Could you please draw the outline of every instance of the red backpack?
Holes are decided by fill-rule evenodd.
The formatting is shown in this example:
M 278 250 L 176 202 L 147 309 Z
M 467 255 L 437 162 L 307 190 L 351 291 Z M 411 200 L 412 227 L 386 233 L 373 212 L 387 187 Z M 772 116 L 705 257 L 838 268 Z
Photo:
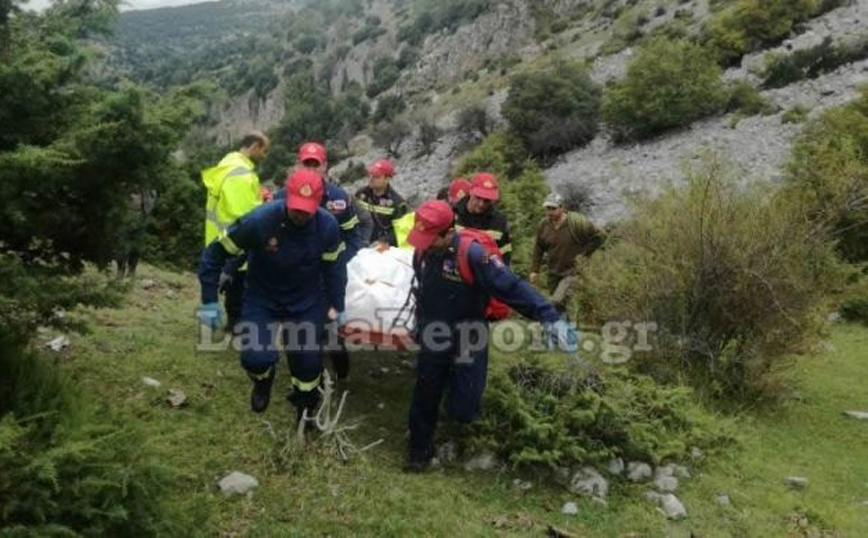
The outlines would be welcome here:
M 479 243 L 488 255 L 503 256 L 494 239 L 482 230 L 465 228 L 459 231 L 459 243 L 457 255 L 458 271 L 465 284 L 474 285 L 475 277 L 471 269 L 468 256 L 470 245 L 474 242 Z M 511 309 L 504 303 L 494 298 L 490 298 L 485 310 L 485 320 L 496 321 L 508 318 Z

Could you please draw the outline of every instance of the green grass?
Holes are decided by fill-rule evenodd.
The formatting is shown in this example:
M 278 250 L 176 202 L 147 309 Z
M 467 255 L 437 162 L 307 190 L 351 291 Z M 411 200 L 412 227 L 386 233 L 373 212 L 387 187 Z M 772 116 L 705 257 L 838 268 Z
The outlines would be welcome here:
M 856 326 L 838 326 L 830 337 L 835 349 L 801 358 L 790 377 L 804 399 L 787 403 L 775 412 L 738 418 L 741 445 L 691 468 L 694 478 L 683 483 L 677 494 L 690 511 L 687 520 L 672 524 L 644 500 L 645 487 L 615 483 L 606 509 L 579 499 L 580 515 L 572 518 L 560 514 L 562 503 L 576 498 L 560 488 L 541 483 L 533 476 L 521 476 L 535 485 L 527 494 L 513 487 L 515 472 L 468 473 L 458 469 L 439 469 L 417 477 L 401 473 L 408 403 L 414 377 L 394 354 L 355 355 L 349 397 L 350 414 L 365 420 L 353 438 L 362 445 L 382 437 L 386 441 L 362 458 L 343 463 L 316 444 L 301 450 L 282 441 L 291 431 L 294 416 L 283 398 L 289 388 L 285 363 L 281 365 L 269 411 L 255 417 L 248 409 L 249 383 L 234 352 L 197 354 L 194 347 L 196 329 L 193 316 L 199 291 L 193 275 L 178 275 L 145 267 L 140 278 L 155 278 L 158 286 L 144 291 L 137 283 L 124 309 L 83 312 L 93 325 L 93 333 L 75 337 L 59 362 L 87 398 L 144 428 L 152 452 L 181 473 L 183 489 L 164 493 L 201 517 L 202 535 L 292 536 L 323 535 L 543 535 L 549 524 L 582 536 L 731 536 L 802 536 L 792 515 L 799 512 L 807 517 L 809 529 L 833 531 L 835 536 L 868 536 L 868 424 L 844 417 L 842 410 L 868 408 L 865 382 L 868 378 L 868 329 Z M 223 498 L 214 483 L 233 469 L 254 475 L 261 484 L 248 498 Z M 173 410 L 164 400 L 169 388 L 184 390 L 190 406 Z M 788 490 L 782 479 L 791 475 L 805 476 L 812 482 L 805 491 Z M 732 506 L 720 507 L 713 500 L 721 491 L 730 494 Z M 143 386 L 142 376 L 157 378 L 164 386 L 155 389 Z M 492 367 L 503 367 L 511 358 L 497 357 Z M 389 375 L 376 375 L 383 366 L 390 369 Z M 270 423 L 278 438 L 271 435 L 263 420 Z M 170 288 L 178 294 L 174 299 L 166 296 Z

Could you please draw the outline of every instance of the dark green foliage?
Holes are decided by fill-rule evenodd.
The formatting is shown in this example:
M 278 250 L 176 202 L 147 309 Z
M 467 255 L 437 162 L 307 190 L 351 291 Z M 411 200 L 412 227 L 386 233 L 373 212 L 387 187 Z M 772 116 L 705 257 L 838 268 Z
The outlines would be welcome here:
M 868 89 L 863 89 L 860 98 L 848 105 L 825 111 L 821 116 L 807 124 L 803 132 L 796 140 L 793 147 L 793 157 L 788 169 L 790 191 L 805 207 L 811 218 L 821 225 L 829 228 L 837 240 L 837 248 L 845 259 L 852 262 L 868 262 Z
M 393 58 L 389 57 L 384 57 L 377 60 L 373 68 L 373 78 L 368 85 L 367 90 L 367 95 L 372 98 L 392 87 L 397 80 L 400 74 L 399 62 Z
M 305 54 L 309 54 L 313 52 L 319 45 L 319 40 L 316 36 L 312 35 L 304 35 L 297 38 L 294 42 L 294 46 L 300 53 Z
M 383 97 L 377 102 L 377 106 L 372 118 L 375 123 L 388 122 L 393 120 L 399 114 L 404 111 L 406 107 L 406 103 L 400 96 L 394 95 L 388 95 Z
M 853 322 L 859 322 L 868 325 L 868 279 L 863 275 L 861 281 L 855 284 L 849 292 L 839 308 L 839 312 L 845 320 Z
M 474 104 L 459 110 L 457 130 L 464 135 L 472 135 L 484 138 L 490 134 L 493 128 L 493 122 L 486 109 L 482 104 Z
M 763 86 L 767 88 L 781 88 L 799 80 L 815 78 L 823 74 L 834 70 L 842 65 L 860 60 L 868 57 L 868 40 L 849 45 L 833 44 L 832 37 L 827 37 L 822 43 L 811 48 L 797 51 L 789 55 L 776 57 L 768 66 L 763 73 Z
M 689 381 L 706 393 L 726 401 L 745 403 L 778 395 L 779 373 L 791 363 L 791 356 L 820 337 L 828 295 L 843 284 L 843 270 L 823 229 L 809 222 L 800 206 L 784 196 L 761 189 L 736 189 L 737 172 L 730 165 L 711 158 L 701 168 L 691 173 L 686 189 L 672 188 L 655 200 L 638 204 L 631 220 L 619 225 L 612 235 L 616 240 L 590 258 L 584 269 L 579 318 L 600 326 L 610 320 L 650 321 L 658 324 L 653 350 L 628 364 L 663 381 Z
M 386 29 L 381 27 L 381 21 L 377 16 L 366 17 L 365 24 L 358 30 L 352 36 L 353 45 L 357 45 L 365 41 L 374 39 L 377 37 L 386 33 Z
M 17 346 L 4 339 L 0 344 L 0 508 L 0 526 L 4 535 L 19 536 L 61 535 L 117 536 L 190 535 L 202 524 L 201 514 L 185 513 L 170 504 L 166 491 L 178 480 L 174 473 L 148 454 L 146 440 L 138 433 L 134 424 L 122 425 L 95 419 L 93 413 L 62 379 L 55 366 L 44 363 L 38 358 L 21 354 Z
M 614 457 L 658 463 L 686 459 L 692 447 L 708 447 L 722 444 L 730 440 L 719 431 L 709 416 L 693 403 L 689 389 L 664 387 L 656 384 L 651 378 L 614 370 L 602 375 L 587 375 L 544 366 L 537 362 L 521 362 L 504 374 L 493 375 L 485 394 L 483 418 L 475 429 L 475 442 L 492 451 L 513 467 L 575 467 L 588 464 L 603 464 Z
M 503 107 L 503 114 L 515 134 L 522 139 L 531 154 L 544 158 L 552 157 L 588 143 L 597 134 L 600 112 L 601 90 L 577 63 L 559 63 L 550 69 L 533 73 L 521 74 L 513 78 L 508 97 Z
M 490 0 L 413 0 L 412 21 L 399 29 L 398 39 L 416 45 L 422 42 L 427 35 L 432 34 L 442 29 L 453 30 L 462 24 L 471 21 L 483 13 L 489 8 Z
M 722 72 L 708 52 L 699 46 L 683 41 L 673 41 L 657 38 L 644 45 L 628 66 L 626 77 L 615 85 L 606 93 L 603 106 L 603 117 L 612 129 L 616 140 L 631 140 L 647 138 L 673 128 L 687 125 L 700 118 L 720 111 L 726 103 L 727 93 L 721 78 Z

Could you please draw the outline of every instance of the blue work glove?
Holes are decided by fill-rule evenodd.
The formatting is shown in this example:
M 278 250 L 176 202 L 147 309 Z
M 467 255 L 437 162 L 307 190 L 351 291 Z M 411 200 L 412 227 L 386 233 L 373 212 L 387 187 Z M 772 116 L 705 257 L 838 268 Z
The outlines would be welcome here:
M 215 331 L 220 325 L 222 321 L 222 311 L 219 303 L 214 302 L 210 303 L 206 303 L 200 306 L 196 314 L 200 324 L 210 327 L 212 331 Z
M 574 354 L 578 352 L 579 342 L 579 335 L 577 330 L 570 324 L 563 320 L 558 321 L 546 324 L 544 328 L 545 329 L 547 348 L 550 350 L 558 349 L 570 354 Z

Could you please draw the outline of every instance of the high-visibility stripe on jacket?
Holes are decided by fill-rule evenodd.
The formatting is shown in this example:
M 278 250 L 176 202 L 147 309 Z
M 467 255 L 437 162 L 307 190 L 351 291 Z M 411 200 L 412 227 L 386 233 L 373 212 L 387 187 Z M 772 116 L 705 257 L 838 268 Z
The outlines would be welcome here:
M 259 180 L 253 161 L 239 152 L 233 152 L 226 155 L 217 166 L 205 170 L 200 174 L 207 190 L 205 229 L 204 239 L 206 246 L 221 236 L 232 223 L 258 206 L 262 203 Z

